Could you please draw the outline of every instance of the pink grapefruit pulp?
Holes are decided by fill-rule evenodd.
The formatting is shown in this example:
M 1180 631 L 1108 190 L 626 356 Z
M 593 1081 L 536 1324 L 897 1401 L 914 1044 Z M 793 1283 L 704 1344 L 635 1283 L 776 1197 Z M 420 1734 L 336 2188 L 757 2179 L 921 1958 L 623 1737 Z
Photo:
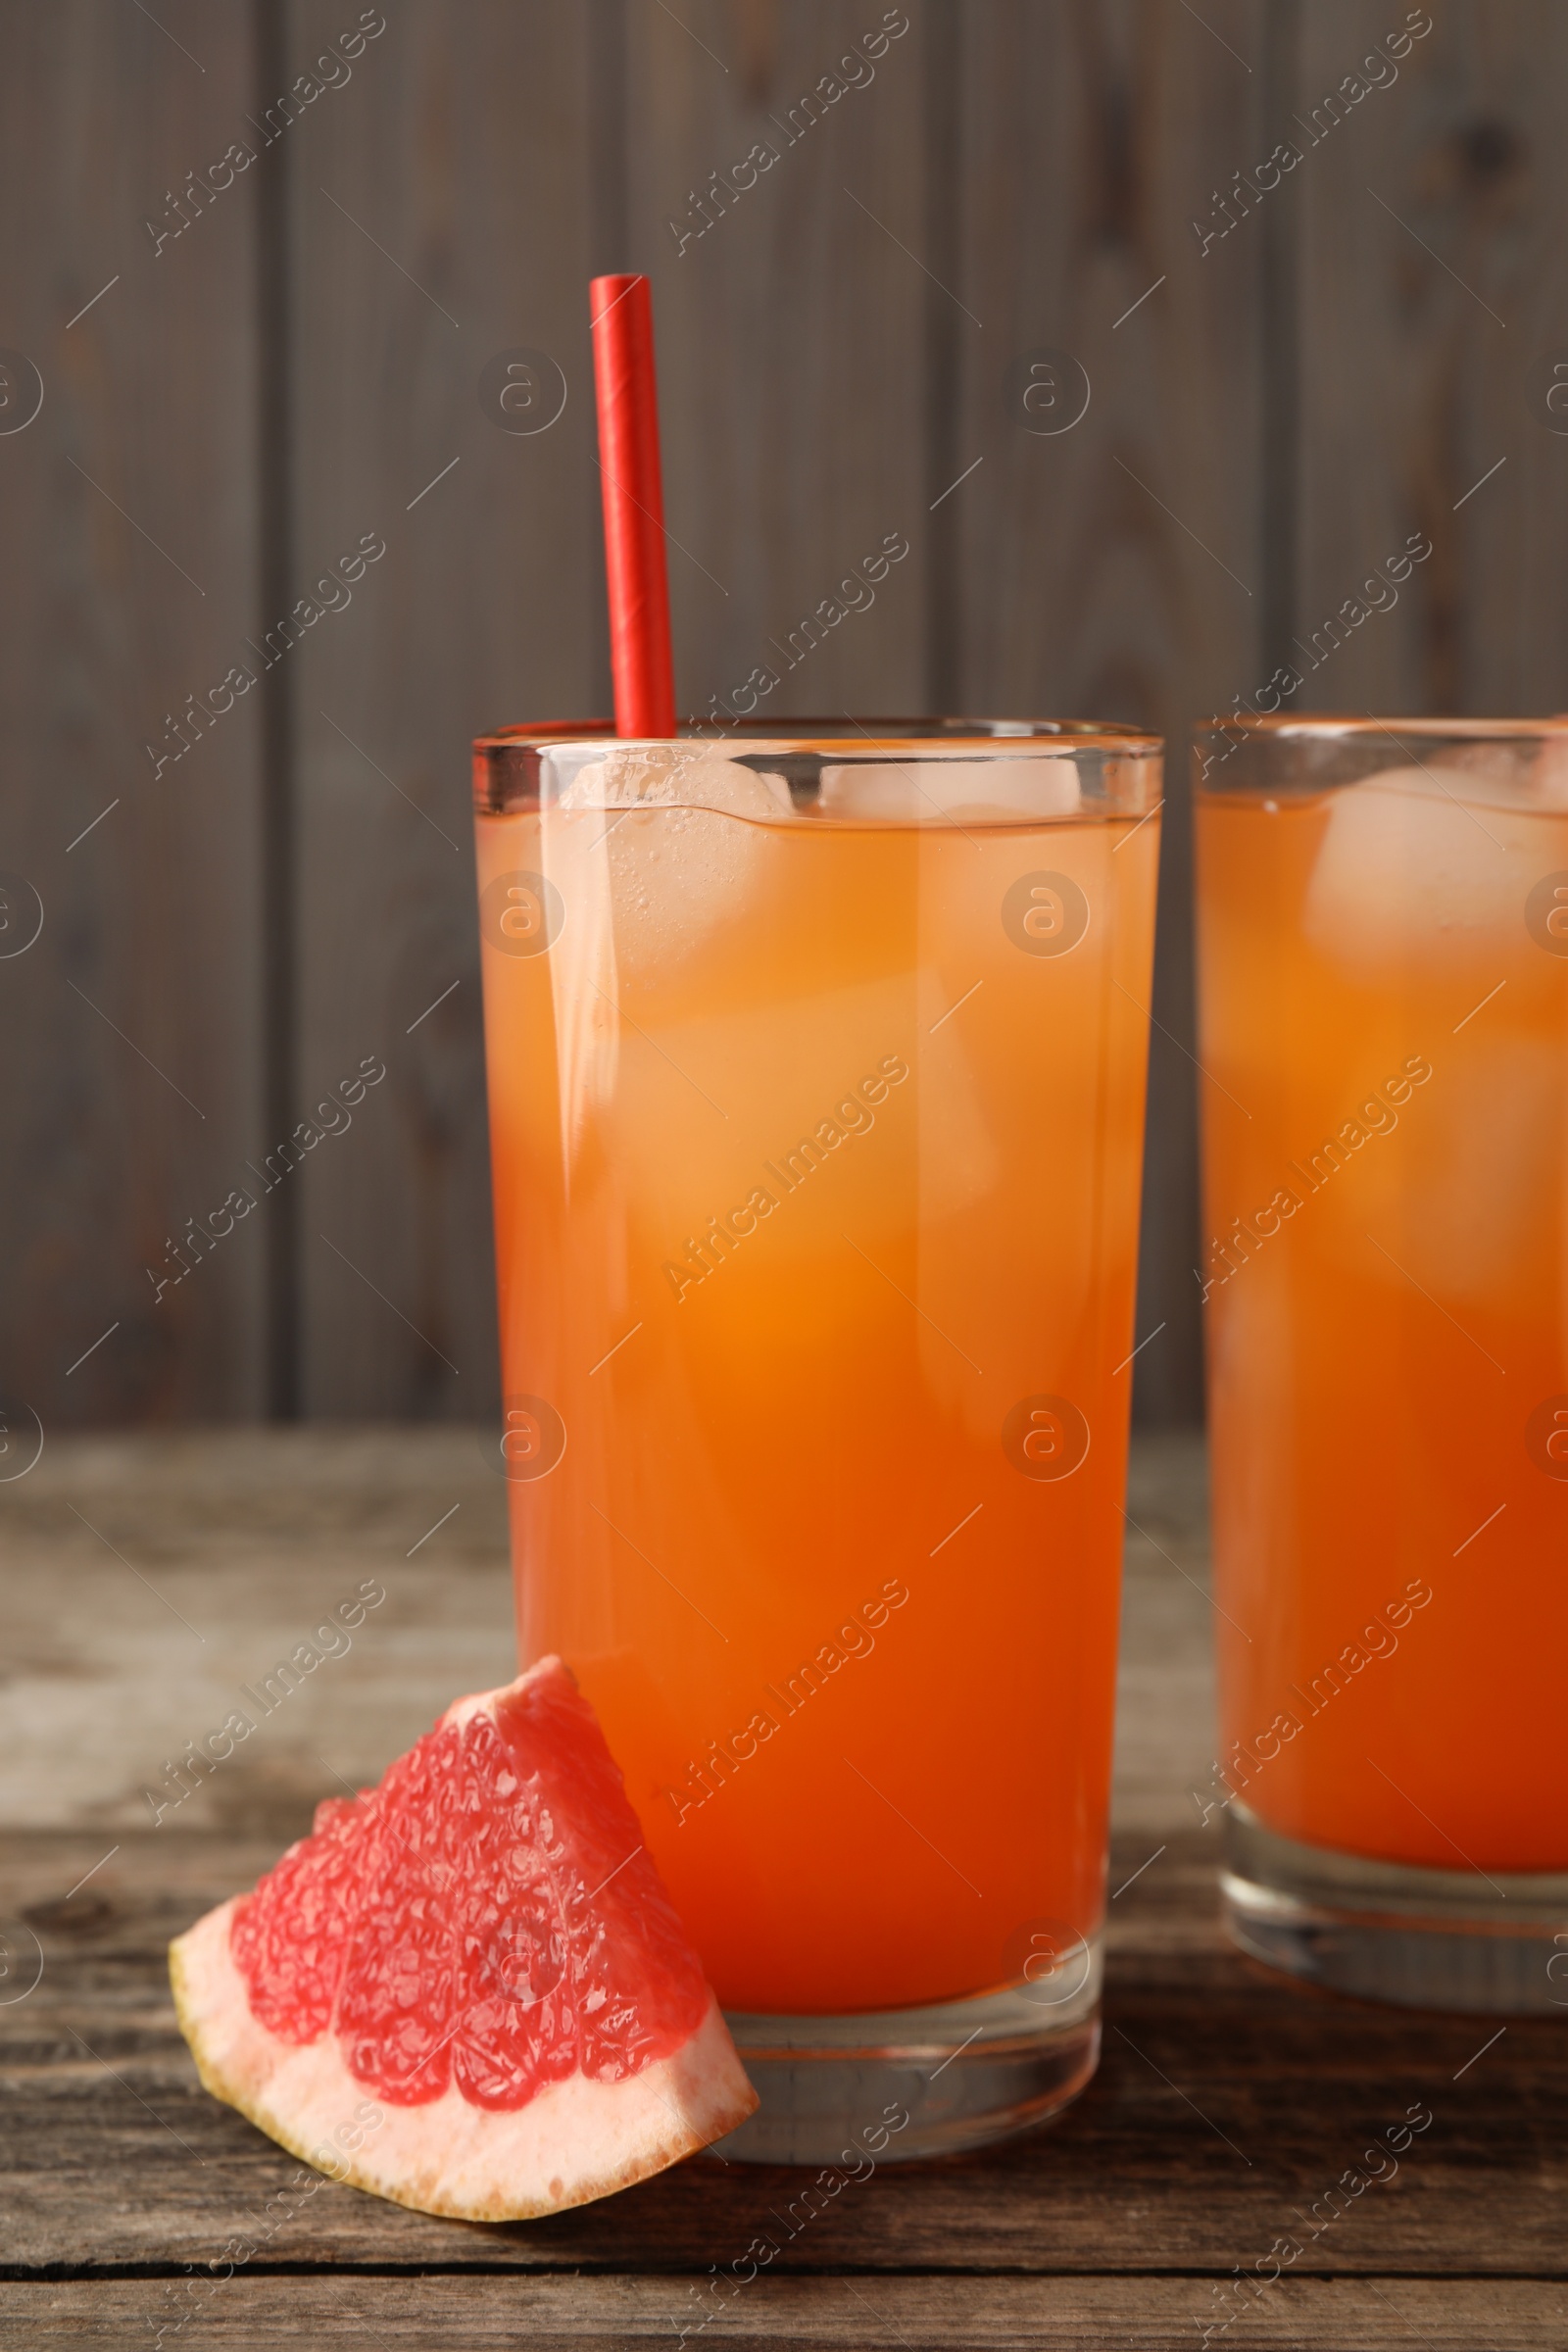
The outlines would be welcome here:
M 321 1804 L 313 1829 L 255 1888 L 208 1913 L 170 1950 L 176 2010 L 205 2085 L 296 2154 L 346 2180 L 419 2210 L 476 2220 L 523 2219 L 587 2201 L 641 2180 L 734 2128 L 758 2105 L 702 1969 L 663 1889 L 593 1711 L 559 1659 L 548 1658 L 505 1690 L 458 1700 L 369 1792 Z

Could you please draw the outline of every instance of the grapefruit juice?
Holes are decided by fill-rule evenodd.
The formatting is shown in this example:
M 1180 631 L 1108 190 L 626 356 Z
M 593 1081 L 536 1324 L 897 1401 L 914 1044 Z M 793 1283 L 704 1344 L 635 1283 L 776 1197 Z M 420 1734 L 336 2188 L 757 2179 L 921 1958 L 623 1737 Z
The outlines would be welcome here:
M 1390 738 L 1349 781 L 1291 791 L 1289 778 L 1198 793 L 1208 1321 L 1214 1537 L 1224 1742 L 1210 1796 L 1307 1845 L 1446 1873 L 1550 1873 L 1568 1870 L 1560 1686 L 1568 1614 L 1568 799 L 1533 744 L 1396 747 Z
M 1095 1937 L 1102 1901 L 1157 822 L 1083 807 L 1030 823 L 975 795 L 947 815 L 882 776 L 903 818 L 811 817 L 747 780 L 741 807 L 543 805 L 476 818 L 508 1467 L 521 1656 L 563 1655 L 599 1713 L 659 1870 L 727 2009 L 802 2017 L 937 2002 L 1019 1981 Z

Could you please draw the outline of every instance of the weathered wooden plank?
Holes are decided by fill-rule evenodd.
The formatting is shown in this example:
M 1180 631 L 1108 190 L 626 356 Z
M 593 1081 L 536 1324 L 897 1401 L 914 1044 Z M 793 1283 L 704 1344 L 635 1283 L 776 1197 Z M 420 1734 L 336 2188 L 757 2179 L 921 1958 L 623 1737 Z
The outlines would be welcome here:
M 309 1430 L 65 1442 L 0 1501 L 0 1534 L 15 1571 L 13 1679 L 0 1699 L 0 1754 L 28 1755 L 28 1770 L 0 1782 L 0 1908 L 8 1980 L 26 1995 L 0 2004 L 6 2260 L 20 2267 L 203 2263 L 294 2175 L 290 2160 L 199 2089 L 169 2002 L 163 1946 L 203 1910 L 256 1878 L 321 1793 L 372 1773 L 456 1689 L 503 1671 L 510 1655 L 500 1497 L 470 1432 L 428 1429 L 333 1435 Z M 879 2171 L 780 2247 L 778 2270 L 847 2269 L 887 2278 L 908 2269 L 1180 2273 L 1201 2294 L 1295 2232 L 1303 2273 L 1559 2275 L 1564 2163 L 1558 2127 L 1568 2056 L 1548 2021 L 1518 2021 L 1479 2059 L 1485 2028 L 1314 1995 L 1245 1964 L 1221 1942 L 1214 1896 L 1215 1833 L 1196 1830 L 1188 1789 L 1207 1767 L 1207 1672 L 1200 1454 L 1190 1441 L 1135 1444 L 1116 1833 L 1112 1860 L 1105 2062 L 1086 2096 L 1052 2132 L 949 2165 Z M 800 2177 L 698 2162 L 600 2208 L 510 2232 L 440 2224 L 336 2187 L 313 2190 L 268 2246 L 268 2260 L 312 2266 L 680 2272 L 730 2259 L 790 2203 Z M 139 1784 L 168 1748 L 220 1721 L 232 1692 L 367 1575 L 386 1589 L 347 1653 L 325 1660 L 200 1791 L 150 1829 Z M 1433 2116 L 1398 2172 L 1306 2242 L 1313 2207 L 1413 2101 Z M 72 1591 L 70 1642 L 60 1635 L 62 1590 Z
M 125 2340 L 180 2322 L 179 2343 L 243 2351 L 296 2339 L 377 2352 L 394 2345 L 470 2347 L 603 2348 L 697 2340 L 696 2326 L 711 2306 L 714 2334 L 761 2346 L 856 2348 L 901 2341 L 914 2352 L 960 2346 L 1077 2352 L 1187 2352 L 1214 2315 L 1213 2288 L 1195 2278 L 758 2278 L 728 2301 L 717 2300 L 708 2279 L 422 2278 L 416 2288 L 380 2278 L 275 2278 L 236 2272 L 232 2278 L 0 2285 L 0 2310 L 28 2345 Z M 1285 2279 L 1218 2337 L 1235 2352 L 1273 2352 L 1282 2342 L 1341 2352 L 1404 2352 L 1413 2339 L 1442 2352 L 1544 2352 L 1561 2344 L 1567 2306 L 1559 2283 L 1513 2279 L 1436 2281 L 1398 2278 L 1348 2280 Z
M 1407 13 L 1432 29 L 1391 54 L 1387 39 L 1407 14 L 1353 0 L 1302 9 L 1291 136 L 1301 155 L 1289 183 L 1299 238 L 1300 554 L 1289 657 L 1305 676 L 1298 707 L 1358 711 L 1543 712 L 1563 707 L 1568 664 L 1556 619 L 1568 582 L 1568 419 L 1545 405 L 1553 381 L 1568 382 L 1568 317 L 1556 265 L 1568 220 L 1559 177 L 1550 169 L 1568 57 L 1568 22 L 1547 0 Z M 1400 588 L 1376 576 L 1415 533 L 1433 550 Z
M 1169 740 L 1138 1336 L 1165 1327 L 1139 1359 L 1139 1414 L 1176 1422 L 1200 1415 L 1200 1303 L 1191 1271 L 1197 1215 L 1186 737 L 1193 716 L 1253 690 L 1261 648 L 1262 240 L 1239 238 L 1204 252 L 1189 225 L 1218 171 L 1261 153 L 1265 11 L 1250 0 L 1195 12 L 1120 5 L 1084 11 L 985 0 L 959 11 L 960 148 L 954 176 L 962 303 L 983 324 L 956 323 L 961 392 L 952 472 L 978 466 L 951 501 L 952 609 L 963 701 L 975 708 L 1119 718 L 1158 728 Z
M 0 1125 L 0 1351 L 7 1393 L 53 1429 L 74 1423 L 244 1414 L 262 1406 L 265 1237 L 260 1216 L 177 1253 L 189 1217 L 208 1225 L 262 1146 L 258 692 L 223 681 L 250 661 L 245 640 L 256 625 L 260 490 L 256 384 L 257 182 L 264 166 L 223 161 L 251 103 L 248 13 L 172 0 L 157 17 L 64 0 L 0 20 L 8 264 L 4 401 L 0 408 L 0 480 L 11 547 L 0 639 L 0 723 L 7 750 L 7 811 L 0 861 L 11 873 L 0 940 L 6 1114 Z M 24 1411 L 4 1457 L 12 1470 L 33 1432 Z
M 1085 2097 L 1053 2130 L 948 2164 L 878 2170 L 810 2221 L 787 2212 L 802 2176 L 699 2160 L 595 2209 L 499 2230 L 439 2223 L 346 2189 L 311 2190 L 270 2249 L 274 2260 L 323 2265 L 705 2270 L 770 2230 L 780 2269 L 1229 2272 L 1266 2260 L 1277 2237 L 1296 2241 L 1301 2272 L 1560 2276 L 1568 2265 L 1559 2224 L 1565 2171 L 1560 2127 L 1568 2055 L 1551 2021 L 1514 2021 L 1484 2057 L 1485 2022 L 1417 2016 L 1306 1993 L 1247 1964 L 1222 1944 L 1214 1911 L 1211 1844 L 1187 1832 L 1117 1899 L 1108 1963 L 1104 2061 Z M 104 1838 L 8 1837 L 2 1848 L 12 1965 L 44 1963 L 36 1988 L 0 2017 L 7 2128 L 0 2191 L 11 2220 L 6 2260 L 19 2265 L 202 2262 L 294 2175 L 292 2160 L 201 2091 L 170 2008 L 162 1945 L 198 1911 L 246 1883 L 277 1850 L 271 1839 L 150 1831 L 123 1834 L 107 1861 Z M 1325 2199 L 1372 2141 L 1413 2111 L 1429 2119 L 1395 2173 L 1338 2213 Z M 1143 1841 L 1117 1851 L 1118 1880 L 1149 1858 Z
M 161 1838 L 220 1825 L 270 1835 L 278 1846 L 303 1832 L 319 1797 L 373 1780 L 461 1691 L 494 1687 L 516 1671 L 502 1482 L 483 1462 L 477 1431 L 429 1428 L 329 1435 L 319 1430 L 235 1432 L 220 1440 L 70 1441 L 50 1448 L 29 1478 L 0 1490 L 0 1532 L 11 1580 L 7 1610 L 8 1682 L 0 1699 L 0 1815 L 26 1827 L 79 1825 L 101 1833 L 100 1854 L 124 1829 L 145 1828 L 186 1740 L 203 1743 L 237 1708 L 253 1725 L 223 1766 L 161 1817 Z M 269 1712 L 262 1681 L 368 1582 L 385 1594 L 352 1631 L 324 1634 L 321 1664 Z
M 360 1131 L 318 1146 L 301 1173 L 302 1402 L 306 1411 L 479 1419 L 495 1398 L 495 1321 L 467 768 L 467 741 L 487 725 L 586 708 L 600 620 L 592 606 L 592 415 L 586 299 L 595 165 L 586 12 L 526 0 L 436 0 L 415 12 L 393 12 L 341 89 L 291 129 L 296 553 L 299 594 L 367 535 L 387 550 L 352 588 L 353 606 L 327 614 L 291 653 L 298 782 L 299 1100 L 309 1105 L 370 1055 L 390 1073 L 355 1116 Z M 480 405 L 486 364 L 518 346 L 544 350 L 565 377 L 565 409 L 546 430 L 516 434 Z M 291 61 L 305 67 L 344 12 L 319 0 L 294 0 L 288 15 Z
M 697 0 L 675 12 L 640 6 L 626 12 L 629 91 L 626 267 L 647 270 L 654 280 L 661 387 L 673 622 L 680 709 L 723 721 L 728 709 L 793 712 L 915 712 L 928 706 L 925 599 L 931 557 L 925 405 L 920 390 L 931 281 L 924 275 L 929 161 L 923 131 L 931 6 L 843 8 L 821 0 L 760 0 L 748 7 Z M 908 545 L 880 585 L 840 586 L 888 535 Z M 855 608 L 809 636 L 800 625 L 829 599 Z M 764 692 L 754 670 L 779 679 Z

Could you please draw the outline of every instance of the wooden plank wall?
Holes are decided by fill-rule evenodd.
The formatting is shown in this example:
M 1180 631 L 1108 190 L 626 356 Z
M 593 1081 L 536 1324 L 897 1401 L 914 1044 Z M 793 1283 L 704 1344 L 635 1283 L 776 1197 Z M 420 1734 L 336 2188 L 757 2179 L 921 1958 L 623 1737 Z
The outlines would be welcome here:
M 1408 532 L 1434 545 L 1408 591 L 1304 681 L 1299 708 L 1551 710 L 1568 703 L 1563 607 L 1568 444 L 1545 398 L 1568 338 L 1554 129 L 1568 91 L 1568 23 L 1554 0 L 1448 0 L 1396 62 L 1362 62 L 1421 10 L 1355 0 L 163 0 L 155 15 L 107 0 L 4 0 L 0 51 L 12 254 L 0 342 L 38 368 L 44 407 L 0 445 L 12 551 L 0 653 L 7 941 L 45 911 L 37 942 L 0 959 L 7 1116 L 0 1124 L 0 1394 L 48 1425 L 269 1415 L 478 1417 L 493 1404 L 496 1373 L 465 744 L 478 724 L 606 707 L 585 278 L 632 267 L 655 277 L 681 701 L 707 711 L 884 531 L 909 537 L 908 561 L 780 690 L 780 709 L 1057 710 L 1139 719 L 1172 737 L 1139 1335 L 1142 1417 L 1194 1419 L 1200 1397 L 1185 729 L 1198 712 L 1250 698 Z M 550 355 L 567 399 L 547 430 L 504 432 L 480 398 L 486 363 L 521 348 Z M 1022 373 L 1043 349 L 1068 352 L 1091 387 L 1082 420 L 1053 436 L 1026 429 Z M 256 682 L 180 745 L 169 721 L 239 664 Z M 286 1181 L 268 1156 L 308 1116 L 322 1138 Z M 247 1190 L 257 1204 L 216 1244 L 190 1228 Z M 308 595 L 320 614 L 284 653 L 275 627 Z M 1287 138 L 1300 160 L 1261 194 L 1257 167 Z M 735 170 L 761 140 L 779 159 L 737 196 Z M 838 93 L 808 129 L 799 102 L 832 74 Z M 387 1075 L 333 1110 L 364 1062 Z M 31 380 L 14 366 L 1 427 Z M 220 188 L 231 142 L 253 153 Z
M 263 1131 L 268 1028 L 263 947 L 264 698 L 248 688 L 220 718 L 177 731 L 192 693 L 211 706 L 254 627 L 262 490 L 258 186 L 253 171 L 183 219 L 176 205 L 187 174 L 220 161 L 253 101 L 254 64 L 247 13 L 171 0 L 159 23 L 92 0 L 0 8 L 7 253 L 1 327 L 0 488 L 9 545 L 0 642 L 0 867 L 8 872 L 0 944 L 0 1387 L 7 1398 L 0 1474 L 30 1447 L 33 1425 L 264 1412 L 268 1235 L 241 1226 L 200 1258 L 179 1250 L 187 1217 L 208 1218 L 240 1183 Z

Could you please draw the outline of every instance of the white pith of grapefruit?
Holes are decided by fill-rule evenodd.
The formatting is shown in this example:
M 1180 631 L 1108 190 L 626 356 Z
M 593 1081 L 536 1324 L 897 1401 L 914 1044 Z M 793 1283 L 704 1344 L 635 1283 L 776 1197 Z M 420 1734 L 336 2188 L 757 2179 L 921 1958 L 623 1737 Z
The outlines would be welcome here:
M 348 2182 L 423 2212 L 483 2222 L 534 2218 L 598 2198 L 646 2178 L 734 2129 L 757 2105 L 710 1988 L 664 1894 L 594 1714 L 558 1659 L 545 1659 L 506 1689 L 458 1701 L 371 1792 L 319 1807 L 316 1827 L 256 1888 L 211 1911 L 170 1948 L 175 2009 L 205 2085 L 297 2156 Z

